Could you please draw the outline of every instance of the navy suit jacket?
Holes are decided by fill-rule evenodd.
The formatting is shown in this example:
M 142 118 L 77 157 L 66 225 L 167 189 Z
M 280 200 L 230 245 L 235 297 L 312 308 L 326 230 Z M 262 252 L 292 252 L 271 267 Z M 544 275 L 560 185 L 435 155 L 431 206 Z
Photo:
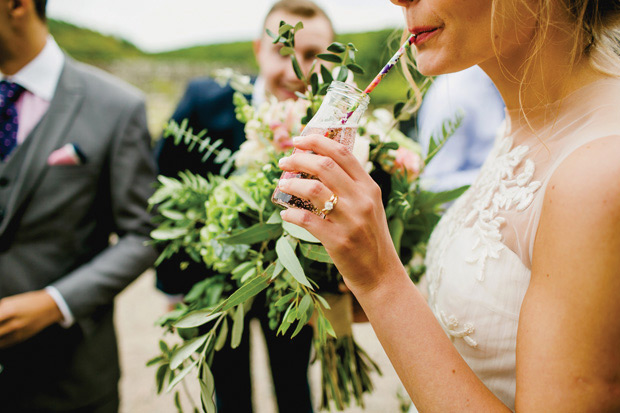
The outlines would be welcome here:
M 214 140 L 223 139 L 223 146 L 235 152 L 245 140 L 244 125 L 236 119 L 233 101 L 234 90 L 230 86 L 222 87 L 213 80 L 208 78 L 192 80 L 171 119 L 179 123 L 184 119 L 188 119 L 188 126 L 192 128 L 195 134 L 199 133 L 202 129 L 207 129 L 207 135 Z M 160 174 L 171 177 L 177 177 L 179 172 L 187 170 L 205 177 L 208 173 L 219 174 L 221 166 L 214 163 L 212 157 L 202 163 L 202 154 L 195 150 L 189 153 L 184 144 L 175 145 L 173 138 L 161 139 L 156 149 L 156 158 Z M 186 294 L 195 283 L 213 273 L 202 263 L 197 263 L 183 253 L 179 253 L 159 265 L 156 270 L 157 276 L 157 285 L 160 290 L 168 294 Z M 180 264 L 185 261 L 191 264 L 184 270 L 180 270 Z

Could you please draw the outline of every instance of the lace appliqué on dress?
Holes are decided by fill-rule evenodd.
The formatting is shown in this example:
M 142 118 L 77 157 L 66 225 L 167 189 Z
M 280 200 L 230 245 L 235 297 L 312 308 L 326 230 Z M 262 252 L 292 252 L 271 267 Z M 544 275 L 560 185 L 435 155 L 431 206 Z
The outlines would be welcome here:
M 525 158 L 529 151 L 529 146 L 522 145 L 512 148 L 513 142 L 512 137 L 505 137 L 500 141 L 488 163 L 484 165 L 478 178 L 472 186 L 453 206 L 444 216 L 431 237 L 427 262 L 427 276 L 429 283 L 429 303 L 444 329 L 453 339 L 461 338 L 471 347 L 477 347 L 477 342 L 471 336 L 476 331 L 472 322 L 461 323 L 454 314 L 448 315 L 437 306 L 437 293 L 446 270 L 443 264 L 446 251 L 460 230 L 470 226 L 476 233 L 476 240 L 466 258 L 466 262 L 478 265 L 476 280 L 484 282 L 487 260 L 498 259 L 504 246 L 501 230 L 506 220 L 499 215 L 500 211 L 516 210 L 523 211 L 533 202 L 535 192 L 541 187 L 540 181 L 533 181 L 535 166 L 531 160 Z M 524 167 L 515 175 L 517 169 L 522 163 Z
M 514 208 L 518 211 L 523 211 L 530 205 L 534 198 L 534 194 L 541 186 L 540 181 L 532 181 L 535 169 L 534 162 L 525 158 L 523 170 L 515 177 L 515 171 L 522 162 L 529 151 L 529 146 L 522 145 L 510 150 L 512 146 L 512 138 L 507 137 L 503 140 L 497 157 L 493 163 L 481 173 L 480 185 L 476 185 L 476 192 L 480 195 L 474 200 L 472 208 L 465 221 L 465 226 L 472 225 L 478 234 L 477 240 L 472 248 L 472 252 L 466 259 L 468 263 L 479 263 L 478 280 L 484 281 L 486 264 L 489 258 L 497 259 L 501 250 L 505 247 L 500 229 L 506 220 L 498 215 L 501 210 L 507 211 Z

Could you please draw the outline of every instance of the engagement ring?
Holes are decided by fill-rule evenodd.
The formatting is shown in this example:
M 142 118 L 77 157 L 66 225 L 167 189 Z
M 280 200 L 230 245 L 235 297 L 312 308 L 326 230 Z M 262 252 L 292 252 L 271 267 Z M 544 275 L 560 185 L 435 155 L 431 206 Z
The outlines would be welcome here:
M 321 211 L 321 213 L 325 216 L 326 216 L 334 209 L 337 204 L 338 200 L 338 196 L 334 194 L 333 193 L 329 200 L 325 202 L 324 207 Z

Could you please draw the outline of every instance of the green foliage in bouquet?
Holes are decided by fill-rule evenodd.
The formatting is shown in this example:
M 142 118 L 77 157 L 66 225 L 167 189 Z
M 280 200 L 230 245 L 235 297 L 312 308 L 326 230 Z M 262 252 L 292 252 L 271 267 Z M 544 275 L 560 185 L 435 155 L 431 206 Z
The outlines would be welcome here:
M 298 134 L 300 124 L 306 123 L 317 111 L 332 79 L 346 80 L 350 72 L 362 74 L 363 70 L 355 61 L 355 45 L 334 43 L 318 58 L 328 63 L 319 65 L 320 76 L 313 69 L 307 74 L 302 72 L 293 52 L 295 32 L 303 28 L 302 23 L 292 26 L 282 22 L 277 34 L 269 33 L 281 46 L 281 54 L 289 56 L 296 74 L 307 87 L 297 102 L 266 102 L 264 108 L 253 108 L 244 97 L 249 82 L 231 72 L 224 76 L 237 91 L 234 98 L 238 120 L 246 124 L 247 140 L 235 155 L 220 148 L 221 141 L 210 139 L 202 132 L 196 135 L 185 124 L 170 122 L 164 135 L 172 138 L 222 165 L 225 175 L 235 162 L 237 169 L 230 177 L 214 176 L 203 177 L 187 172 L 180 173 L 177 179 L 159 176 L 159 187 L 149 202 L 157 211 L 157 229 L 152 232 L 153 243 L 162 248 L 158 263 L 183 250 L 193 261 L 204 263 L 206 278 L 195 285 L 173 311 L 161 317 L 158 322 L 168 332 L 177 334 L 182 342 L 171 345 L 160 341 L 161 354 L 149 361 L 148 365 L 157 365 L 156 379 L 158 391 L 171 391 L 193 371 L 197 372 L 201 390 L 200 405 L 204 412 L 216 412 L 213 398 L 215 387 L 210 367 L 215 353 L 227 345 L 236 348 L 241 340 L 246 315 L 256 295 L 264 293 L 271 328 L 293 339 L 309 322 L 314 328 L 316 354 L 322 370 L 322 408 L 342 410 L 354 401 L 363 407 L 363 395 L 374 390 L 370 374 L 381 371 L 353 339 L 350 327 L 352 318 L 350 302 L 343 304 L 343 298 L 352 298 L 339 292 L 340 276 L 324 247 L 306 230 L 281 220 L 279 211 L 270 199 L 281 173 L 276 161 L 287 153 L 274 144 L 284 128 L 287 135 Z M 425 162 L 420 158 L 418 146 L 395 128 L 414 104 L 415 96 L 408 93 L 408 101 L 397 104 L 393 113 L 377 111 L 366 118 L 360 128 L 358 141 L 363 143 L 361 161 L 384 189 L 384 201 L 393 241 L 406 268 L 415 280 L 424 269 L 412 258 L 423 255 L 425 244 L 441 213 L 441 205 L 459 196 L 464 189 L 436 194 L 422 190 L 418 176 L 423 167 L 437 152 L 461 120 L 447 121 L 441 137 L 433 137 Z M 298 119 L 287 125 L 274 122 L 275 118 Z M 181 407 L 177 391 L 175 398 L 179 411 Z

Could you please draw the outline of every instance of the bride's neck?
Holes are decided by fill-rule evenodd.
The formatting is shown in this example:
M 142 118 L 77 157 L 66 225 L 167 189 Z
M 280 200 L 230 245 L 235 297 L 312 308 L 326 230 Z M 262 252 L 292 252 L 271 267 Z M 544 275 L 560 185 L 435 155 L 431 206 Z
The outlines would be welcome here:
M 508 110 L 521 109 L 525 111 L 546 105 L 560 100 L 572 92 L 604 76 L 591 65 L 590 58 L 586 56 L 577 56 L 575 59 L 571 59 L 573 43 L 564 33 L 548 33 L 545 44 L 538 55 L 530 63 L 531 55 L 529 44 L 517 47 L 508 55 L 479 64 L 493 81 L 500 92 Z

